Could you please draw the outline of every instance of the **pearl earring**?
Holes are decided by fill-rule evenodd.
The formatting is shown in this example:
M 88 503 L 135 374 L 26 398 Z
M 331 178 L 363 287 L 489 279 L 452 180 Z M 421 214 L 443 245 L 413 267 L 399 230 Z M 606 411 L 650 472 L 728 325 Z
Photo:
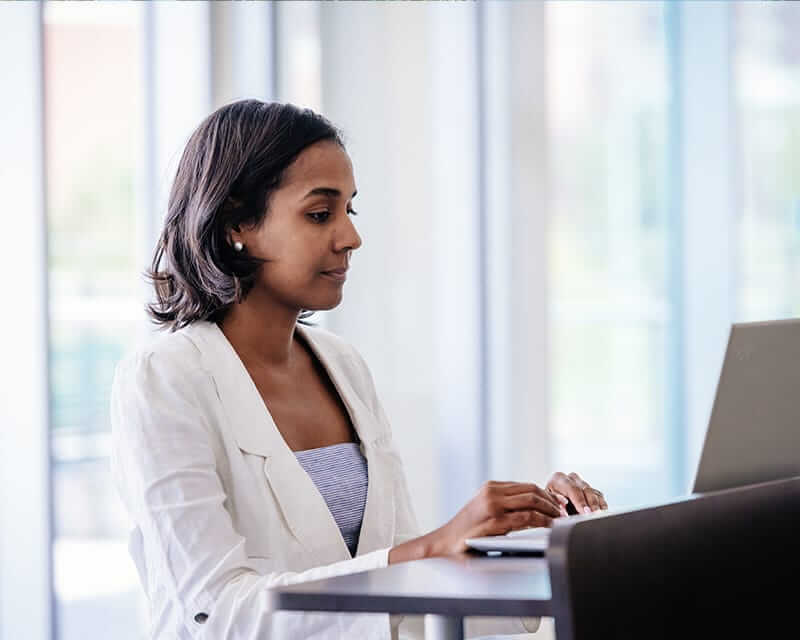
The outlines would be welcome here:
M 238 241 L 234 242 L 233 247 L 236 252 L 240 252 L 243 250 L 244 246 L 242 242 Z

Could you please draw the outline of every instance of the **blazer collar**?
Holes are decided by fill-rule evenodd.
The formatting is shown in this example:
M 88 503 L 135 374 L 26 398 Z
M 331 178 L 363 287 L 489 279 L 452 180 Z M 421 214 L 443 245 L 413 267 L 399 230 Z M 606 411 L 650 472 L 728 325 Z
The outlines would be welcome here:
M 235 350 L 217 325 L 210 322 L 196 322 L 184 330 L 201 352 L 201 359 L 206 369 L 213 377 L 221 400 L 230 417 L 236 440 L 242 450 L 266 457 L 292 453 L 278 430 L 253 381 Z M 362 443 L 371 444 L 385 434 L 377 416 L 370 410 L 354 387 L 352 380 L 355 364 L 351 356 L 332 347 L 327 341 L 318 339 L 314 332 L 298 324 L 296 329 L 304 339 L 324 368 L 345 405 L 357 434 Z
M 265 457 L 264 472 L 291 530 L 300 543 L 308 549 L 320 551 L 317 560 L 321 563 L 349 558 L 350 554 L 325 501 L 284 440 L 248 372 L 234 349 L 217 325 L 210 322 L 196 322 L 183 330 L 199 349 L 204 367 L 213 379 L 234 437 L 241 451 Z M 328 340 L 318 339 L 312 331 L 298 324 L 296 327 L 326 371 L 343 402 L 361 442 L 361 449 L 368 462 L 368 492 L 357 555 L 392 545 L 394 529 L 394 509 L 393 482 L 381 448 L 377 445 L 386 435 L 386 428 L 353 387 L 357 368 L 352 356 L 343 352 Z

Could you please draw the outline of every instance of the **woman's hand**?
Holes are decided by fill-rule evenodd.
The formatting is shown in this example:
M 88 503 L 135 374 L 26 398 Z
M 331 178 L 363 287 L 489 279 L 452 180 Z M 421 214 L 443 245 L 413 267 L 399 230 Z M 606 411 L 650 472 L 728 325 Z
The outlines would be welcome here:
M 568 501 L 572 502 L 578 514 L 589 513 L 608 508 L 603 493 L 589 485 L 576 473 L 565 474 L 557 471 L 546 484 L 547 491 L 555 497 L 565 508 Z
M 608 508 L 603 493 L 587 484 L 577 473 L 566 474 L 558 472 L 552 476 L 544 490 L 534 484 L 510 482 L 487 482 L 473 499 L 457 513 L 455 517 L 442 527 L 422 537 L 410 540 L 391 549 L 389 555 L 389 564 L 462 552 L 468 548 L 463 541 L 468 538 L 492 535 L 503 535 L 513 530 L 543 526 L 550 527 L 554 518 L 567 515 L 566 504 L 571 501 L 579 513 L 587 513 Z
M 468 538 L 493 535 L 502 535 L 513 530 L 532 527 L 551 526 L 552 520 L 563 513 L 561 507 L 556 498 L 535 484 L 491 481 L 483 485 L 475 497 L 466 505 L 444 526 L 424 536 L 397 546 L 390 551 L 389 562 L 394 563 L 418 558 L 439 556 L 463 552 L 468 548 L 464 542 Z

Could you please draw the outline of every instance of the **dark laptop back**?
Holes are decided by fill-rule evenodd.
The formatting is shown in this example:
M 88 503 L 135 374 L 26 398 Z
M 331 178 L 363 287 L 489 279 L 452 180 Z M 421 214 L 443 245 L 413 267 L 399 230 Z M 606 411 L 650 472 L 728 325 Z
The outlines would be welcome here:
M 557 640 L 616 640 L 733 639 L 754 640 L 798 637 L 797 611 L 797 577 L 800 573 L 800 556 L 797 552 L 797 524 L 800 520 L 800 477 L 685 497 L 674 502 L 623 512 L 555 520 L 547 555 L 552 593 L 552 608 Z

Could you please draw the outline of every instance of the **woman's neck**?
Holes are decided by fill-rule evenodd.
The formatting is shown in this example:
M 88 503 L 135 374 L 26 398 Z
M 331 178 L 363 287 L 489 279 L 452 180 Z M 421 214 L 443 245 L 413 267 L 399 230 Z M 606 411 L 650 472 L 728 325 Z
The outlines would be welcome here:
M 246 300 L 231 307 L 219 323 L 220 329 L 245 363 L 250 363 L 271 368 L 291 368 L 296 351 L 294 336 L 299 311 L 269 303 L 254 296 L 249 296 Z

